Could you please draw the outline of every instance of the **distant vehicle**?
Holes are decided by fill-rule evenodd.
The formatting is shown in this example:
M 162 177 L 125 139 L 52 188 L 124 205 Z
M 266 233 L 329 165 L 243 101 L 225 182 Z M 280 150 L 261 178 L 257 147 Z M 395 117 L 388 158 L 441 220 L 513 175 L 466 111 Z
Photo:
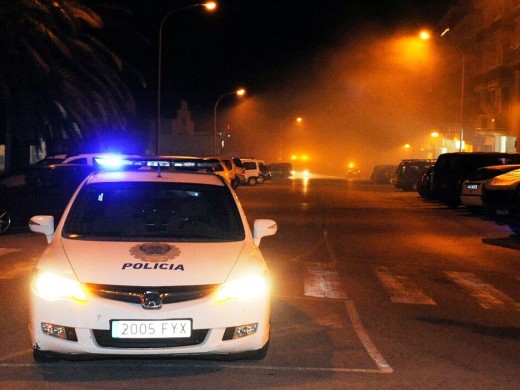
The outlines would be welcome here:
M 26 227 L 30 217 L 36 214 L 45 214 L 52 215 L 56 220 L 60 218 L 70 198 L 83 179 L 94 171 L 94 167 L 83 165 L 55 164 L 46 165 L 34 164 L 31 166 L 1 177 L 0 182 L 0 234 L 4 234 L 13 227 Z
M 236 189 L 239 185 L 240 184 L 240 180 L 237 173 L 238 173 L 239 169 L 236 164 L 235 159 L 232 157 L 221 156 L 217 156 L 213 158 L 215 158 L 219 159 L 225 166 L 229 173 L 229 177 L 232 187 Z
M 397 188 L 403 189 L 405 191 L 417 191 L 417 184 L 421 174 L 427 168 L 435 163 L 435 160 L 429 159 L 407 159 L 401 161 L 396 170 L 395 174 L 396 176 L 394 185 Z
M 261 173 L 258 160 L 247 158 L 241 158 L 241 161 L 244 167 L 244 172 L 242 176 L 240 176 L 241 183 L 249 184 L 251 187 L 257 184 L 261 184 L 264 182 L 264 178 Z
M 109 159 L 120 160 L 123 158 L 138 158 L 142 156 L 136 155 L 132 155 L 112 153 L 82 153 L 84 154 L 71 155 L 62 161 L 63 164 L 81 164 L 99 167 L 95 159 Z
M 462 182 L 480 167 L 511 164 L 520 164 L 520 153 L 480 152 L 458 152 L 454 153 L 446 153 L 439 156 L 434 166 L 431 185 L 432 193 L 432 197 L 445 203 L 450 207 L 456 207 L 461 204 L 460 194 Z
M 520 235 L 520 169 L 516 169 L 500 175 L 496 176 L 485 183 L 482 196 L 485 211 L 489 214 L 494 216 L 496 220 L 499 224 L 507 224 L 513 233 Z
M 468 208 L 475 211 L 482 209 L 483 205 L 482 195 L 483 193 L 483 188 L 486 182 L 494 177 L 516 169 L 520 169 L 520 164 L 513 164 L 511 165 L 502 165 L 483 167 L 479 168 L 466 179 L 463 182 L 461 189 L 461 203 Z
M 258 163 L 260 171 L 260 173 L 263 178 L 263 180 L 264 182 L 272 179 L 272 175 L 270 171 L 263 161 L 259 161 Z
M 48 165 L 61 163 L 69 156 L 65 154 L 58 154 L 56 155 L 50 155 L 40 160 L 35 163 L 37 165 Z
M 433 166 L 430 166 L 423 171 L 420 176 L 417 183 L 417 190 L 420 196 L 427 199 L 431 198 L 431 179 L 433 171 Z
M 267 167 L 271 173 L 272 177 L 275 178 L 289 178 L 292 174 L 292 164 L 290 163 L 274 163 L 267 165 Z
M 371 181 L 375 183 L 382 184 L 390 184 L 391 177 L 395 173 L 397 169 L 397 165 L 376 165 L 373 169 L 371 175 Z

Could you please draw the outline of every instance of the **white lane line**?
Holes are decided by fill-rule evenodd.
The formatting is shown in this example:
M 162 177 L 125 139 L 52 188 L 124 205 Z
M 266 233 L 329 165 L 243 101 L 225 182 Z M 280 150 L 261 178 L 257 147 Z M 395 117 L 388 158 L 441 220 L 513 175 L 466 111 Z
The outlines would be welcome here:
M 350 320 L 357 335 L 364 347 L 367 352 L 378 368 L 381 373 L 391 373 L 394 371 L 386 361 L 373 342 L 364 328 L 361 322 L 353 301 L 347 300 L 345 304 Z
M 476 299 L 480 306 L 486 309 L 502 308 L 503 309 L 510 307 L 517 311 L 520 311 L 520 303 L 517 302 L 512 298 L 490 284 L 486 283 L 477 277 L 475 274 L 466 272 L 444 272 L 450 279 L 469 292 L 470 295 Z
M 219 363 L 216 366 L 223 369 L 225 368 L 245 370 L 284 371 L 311 372 L 354 373 L 363 373 L 378 374 L 387 373 L 377 369 L 340 368 L 317 367 L 285 366 L 240 365 L 233 364 Z M 160 368 L 162 369 L 167 368 L 197 369 L 212 368 L 216 365 L 209 363 L 206 365 L 198 363 L 192 364 L 188 362 L 186 363 L 176 361 L 174 366 L 169 363 L 164 362 L 150 363 L 140 363 L 138 368 L 146 368 L 147 370 Z M 116 368 L 131 368 L 135 371 L 135 363 L 130 362 L 126 363 L 122 363 L 103 361 L 102 365 L 89 362 L 81 362 L 81 368 L 91 367 Z M 41 365 L 36 363 L 0 363 L 0 368 L 28 368 L 37 367 L 41 368 Z M 74 364 L 67 366 L 68 361 L 62 361 L 59 365 L 55 364 L 54 367 L 58 367 L 61 369 L 70 368 L 75 369 L 78 367 Z M 118 357 L 114 356 L 115 360 Z
M 307 274 L 304 281 L 304 295 L 310 297 L 314 297 L 334 299 L 345 299 L 347 298 L 340 280 L 338 273 L 335 269 L 334 265 L 331 265 L 319 263 L 313 263 L 308 266 L 307 270 Z
M 436 305 L 435 301 L 430 297 L 426 295 L 423 291 L 416 287 L 410 278 L 403 276 L 396 276 L 392 275 L 387 267 L 380 266 L 373 270 L 380 281 L 389 292 L 391 296 L 391 301 L 395 303 L 413 304 L 432 305 Z

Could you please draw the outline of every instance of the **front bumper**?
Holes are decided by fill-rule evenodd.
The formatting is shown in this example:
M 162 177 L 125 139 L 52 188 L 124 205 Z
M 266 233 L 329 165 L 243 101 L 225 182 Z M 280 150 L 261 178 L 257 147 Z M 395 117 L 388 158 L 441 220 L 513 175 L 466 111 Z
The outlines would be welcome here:
M 233 302 L 217 303 L 212 296 L 192 301 L 164 305 L 160 310 L 145 310 L 138 304 L 108 300 L 94 296 L 89 297 L 87 304 L 68 301 L 49 302 L 32 293 L 31 297 L 29 331 L 33 348 L 45 352 L 67 355 L 197 355 L 232 354 L 259 350 L 268 342 L 270 330 L 270 297 L 253 302 Z M 188 339 L 112 339 L 110 329 L 110 320 L 123 320 L 190 319 L 192 323 L 192 336 Z M 76 337 L 59 338 L 46 334 L 42 327 L 42 322 L 66 327 Z M 239 338 L 230 337 L 233 328 L 248 324 L 258 324 L 255 333 Z

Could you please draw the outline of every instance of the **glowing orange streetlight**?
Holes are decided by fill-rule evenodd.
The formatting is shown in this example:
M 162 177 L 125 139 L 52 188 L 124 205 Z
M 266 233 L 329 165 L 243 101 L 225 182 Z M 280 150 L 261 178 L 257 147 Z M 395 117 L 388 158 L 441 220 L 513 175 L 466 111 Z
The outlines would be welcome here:
M 246 91 L 244 88 L 239 88 L 239 89 L 225 93 L 218 98 L 214 107 L 214 156 L 217 156 L 217 107 L 221 99 L 229 95 L 236 94 L 237 96 L 241 96 L 245 95 Z
M 460 112 L 460 146 L 459 150 L 461 153 L 463 149 L 464 139 L 464 121 L 463 123 L 464 115 L 464 100 L 465 78 L 466 56 L 460 47 L 454 45 L 450 45 L 458 51 L 461 56 L 462 61 L 461 82 Z M 431 34 L 426 30 L 422 30 L 419 34 L 422 40 L 427 40 L 431 38 Z M 450 30 L 448 29 L 444 30 L 440 36 L 442 37 L 447 34 Z
M 159 31 L 158 54 L 158 70 L 157 93 L 157 107 L 156 130 L 156 154 L 159 154 L 159 135 L 161 124 L 161 94 L 162 72 L 162 37 L 163 27 L 167 19 L 172 15 L 178 12 L 193 8 L 200 6 L 204 8 L 208 11 L 214 11 L 217 7 L 216 2 L 209 2 L 194 4 L 176 9 L 173 10 L 164 16 L 160 24 Z

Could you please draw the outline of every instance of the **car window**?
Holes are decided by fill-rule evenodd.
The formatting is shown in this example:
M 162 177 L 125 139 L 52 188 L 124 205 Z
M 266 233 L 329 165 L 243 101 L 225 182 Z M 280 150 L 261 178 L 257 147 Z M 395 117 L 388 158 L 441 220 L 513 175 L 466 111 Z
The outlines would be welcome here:
M 234 158 L 233 160 L 235 164 L 235 166 L 240 167 L 238 168 L 242 168 L 244 167 L 242 161 L 238 158 Z
M 88 160 L 85 156 L 85 158 L 80 158 L 72 159 L 66 162 L 66 164 L 88 164 Z
M 221 160 L 225 165 L 228 170 L 232 170 L 233 168 L 233 166 L 231 160 Z
M 244 162 L 243 164 L 245 169 L 248 170 L 253 170 L 257 169 L 257 167 L 255 162 Z
M 236 204 L 227 187 L 197 184 L 161 183 L 147 183 L 123 182 L 121 183 L 96 183 L 83 187 L 72 207 L 63 230 L 64 237 L 77 239 L 100 240 L 134 240 L 137 236 L 146 241 L 239 241 L 245 238 L 244 230 Z

